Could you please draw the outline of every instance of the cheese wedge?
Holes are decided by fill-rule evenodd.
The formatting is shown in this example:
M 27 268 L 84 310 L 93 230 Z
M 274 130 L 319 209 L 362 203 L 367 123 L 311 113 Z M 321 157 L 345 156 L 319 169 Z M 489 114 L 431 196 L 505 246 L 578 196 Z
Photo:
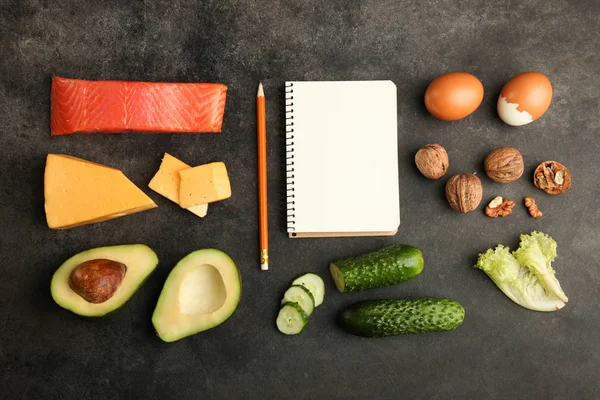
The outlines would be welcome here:
M 53 229 L 64 229 L 107 220 L 157 207 L 154 202 L 119 170 L 67 155 L 49 154 L 47 158 L 44 179 L 45 210 L 48 226 Z
M 216 162 L 182 170 L 179 172 L 181 180 L 179 194 L 179 203 L 181 207 L 186 208 L 201 204 L 209 203 L 225 199 L 231 197 L 231 188 L 225 164 L 222 162 Z
M 183 162 L 167 153 L 165 153 L 158 171 L 149 183 L 149 187 L 156 192 L 179 205 L 180 176 L 179 173 L 182 170 L 191 168 L 189 165 Z M 186 209 L 200 217 L 205 217 L 207 213 L 208 203 L 195 206 Z

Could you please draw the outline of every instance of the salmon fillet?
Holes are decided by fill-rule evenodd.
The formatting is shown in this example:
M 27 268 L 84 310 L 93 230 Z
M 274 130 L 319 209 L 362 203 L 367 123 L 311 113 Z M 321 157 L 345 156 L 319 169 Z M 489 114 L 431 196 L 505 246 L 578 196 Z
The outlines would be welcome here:
M 129 131 L 152 132 L 221 132 L 227 87 L 221 84 L 203 83 L 161 83 L 126 81 L 92 81 L 54 77 L 52 82 L 51 97 L 51 132 L 52 136 L 76 133 L 93 132 L 119 133 Z

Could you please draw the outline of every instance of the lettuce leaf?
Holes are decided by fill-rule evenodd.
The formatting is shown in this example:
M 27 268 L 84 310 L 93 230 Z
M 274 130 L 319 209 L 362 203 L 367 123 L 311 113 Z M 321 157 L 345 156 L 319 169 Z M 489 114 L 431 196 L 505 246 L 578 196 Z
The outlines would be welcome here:
M 546 290 L 565 302 L 569 301 L 555 276 L 555 274 L 551 264 L 557 256 L 557 243 L 549 236 L 541 232 L 534 231 L 529 235 L 521 235 L 520 248 L 513 253 L 517 261 L 528 268 L 537 276 L 539 281 Z
M 533 240 L 529 235 L 522 235 L 522 247 L 513 255 L 508 247 L 500 245 L 479 255 L 477 263 L 475 267 L 484 271 L 494 282 L 502 292 L 514 302 L 528 309 L 536 311 L 555 311 L 565 306 L 565 302 L 553 291 L 549 289 L 547 282 L 550 276 L 558 283 L 547 260 L 556 257 L 556 243 L 546 235 L 541 236 L 534 232 Z M 520 249 L 520 257 L 529 259 L 525 265 L 515 256 Z M 544 260 L 543 267 L 537 264 Z M 554 242 L 554 246 L 547 240 L 548 238 Z M 554 248 L 554 257 L 550 257 Z M 527 266 L 535 264 L 535 268 Z M 545 255 L 540 257 L 540 253 Z

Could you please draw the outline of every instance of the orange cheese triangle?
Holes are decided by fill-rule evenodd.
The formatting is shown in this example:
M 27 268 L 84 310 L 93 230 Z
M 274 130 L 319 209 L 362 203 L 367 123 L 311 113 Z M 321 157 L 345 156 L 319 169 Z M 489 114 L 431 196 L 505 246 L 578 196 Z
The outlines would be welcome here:
M 47 158 L 44 180 L 45 209 L 48 226 L 53 229 L 64 229 L 107 220 L 157 207 L 155 203 L 123 174 L 120 170 L 91 162 L 71 156 L 55 154 L 49 154 Z

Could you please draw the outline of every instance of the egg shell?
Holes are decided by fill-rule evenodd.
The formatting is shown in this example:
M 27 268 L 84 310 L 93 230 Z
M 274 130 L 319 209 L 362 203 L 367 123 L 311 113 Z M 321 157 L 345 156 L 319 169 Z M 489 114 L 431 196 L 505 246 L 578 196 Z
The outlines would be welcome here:
M 513 126 L 519 126 L 527 124 L 541 117 L 547 110 L 551 104 L 552 96 L 552 87 L 550 81 L 544 74 L 537 72 L 526 72 L 513 77 L 503 88 L 498 100 L 498 112 L 501 119 L 506 123 Z
M 433 80 L 426 90 L 424 99 L 427 110 L 435 117 L 441 120 L 450 121 L 458 120 L 466 117 L 475 111 L 482 102 L 484 94 L 484 89 L 482 84 L 478 78 L 466 72 L 452 72 L 440 76 Z

